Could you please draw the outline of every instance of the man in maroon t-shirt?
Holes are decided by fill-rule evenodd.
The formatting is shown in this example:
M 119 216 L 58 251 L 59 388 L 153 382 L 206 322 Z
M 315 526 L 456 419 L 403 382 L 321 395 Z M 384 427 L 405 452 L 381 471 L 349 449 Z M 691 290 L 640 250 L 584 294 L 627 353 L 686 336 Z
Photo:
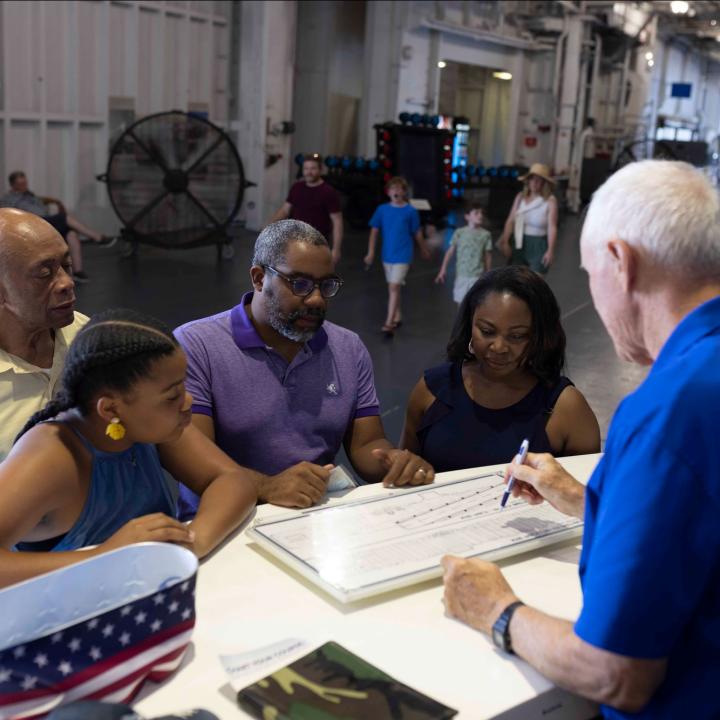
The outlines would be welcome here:
M 322 161 L 318 155 L 305 157 L 303 164 L 303 179 L 293 184 L 285 202 L 272 218 L 271 223 L 290 218 L 305 222 L 320 231 L 330 244 L 332 234 L 332 259 L 336 265 L 340 260 L 343 235 L 343 223 L 339 197 L 336 191 L 322 180 L 321 173 Z

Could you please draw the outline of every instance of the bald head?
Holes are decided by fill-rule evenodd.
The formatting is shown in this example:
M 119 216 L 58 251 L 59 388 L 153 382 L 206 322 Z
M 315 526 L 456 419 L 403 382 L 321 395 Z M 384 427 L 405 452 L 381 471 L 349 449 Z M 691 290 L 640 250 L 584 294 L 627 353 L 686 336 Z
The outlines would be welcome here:
M 29 328 L 58 328 L 73 322 L 74 300 L 74 288 L 69 250 L 61 235 L 48 223 L 39 216 L 15 209 L 0 208 L 0 321 L 13 321 Z
M 13 273 L 22 265 L 54 249 L 61 248 L 64 254 L 66 248 L 65 244 L 59 233 L 48 223 L 40 217 L 34 214 L 11 208 L 0 208 L 0 278 L 5 279 L 9 273 Z

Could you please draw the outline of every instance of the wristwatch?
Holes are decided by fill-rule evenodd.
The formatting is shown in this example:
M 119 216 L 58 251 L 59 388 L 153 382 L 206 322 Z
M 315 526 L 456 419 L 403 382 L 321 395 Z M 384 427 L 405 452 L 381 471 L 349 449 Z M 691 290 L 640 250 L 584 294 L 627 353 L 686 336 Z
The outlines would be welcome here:
M 507 653 L 513 653 L 513 651 L 509 629 L 511 619 L 515 611 L 520 607 L 526 605 L 521 601 L 515 601 L 506 607 L 494 624 L 492 628 L 492 638 L 495 645 Z

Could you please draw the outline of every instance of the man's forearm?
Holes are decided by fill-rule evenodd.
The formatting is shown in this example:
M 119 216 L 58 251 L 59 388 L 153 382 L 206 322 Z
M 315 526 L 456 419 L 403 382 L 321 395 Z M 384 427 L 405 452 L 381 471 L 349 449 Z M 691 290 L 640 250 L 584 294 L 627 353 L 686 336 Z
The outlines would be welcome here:
M 244 467 L 243 469 L 246 473 L 248 478 L 252 481 L 255 487 L 258 502 L 266 502 L 265 492 L 267 483 L 268 483 L 271 477 L 257 471 Z
M 288 219 L 290 215 L 290 212 L 284 204 L 276 212 L 271 219 L 269 224 L 276 222 L 281 220 Z
M 514 613 L 510 626 L 511 639 L 514 652 L 559 686 L 597 702 L 628 711 L 635 711 L 643 707 L 652 695 L 659 684 L 658 661 L 634 661 L 634 664 L 646 663 L 647 667 L 629 667 L 627 659 L 588 644 L 575 634 L 572 623 L 553 617 L 531 607 L 521 607 Z
M 375 449 L 392 450 L 396 448 L 386 438 L 379 438 L 357 448 L 353 448 L 348 454 L 354 468 L 364 481 L 374 483 L 382 481 L 387 471 L 381 460 L 375 457 L 371 452 Z
M 337 252 L 339 252 L 342 246 L 343 238 L 343 225 L 342 220 L 333 220 L 333 240 L 332 249 Z

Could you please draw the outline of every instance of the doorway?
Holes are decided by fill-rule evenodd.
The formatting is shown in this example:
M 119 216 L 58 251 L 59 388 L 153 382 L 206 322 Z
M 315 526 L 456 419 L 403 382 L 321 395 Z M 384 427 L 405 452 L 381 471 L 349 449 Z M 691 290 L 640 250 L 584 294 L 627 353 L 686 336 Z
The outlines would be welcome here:
M 510 122 L 510 103 L 512 75 L 506 71 L 458 62 L 447 61 L 441 71 L 438 111 L 440 115 L 463 116 L 469 120 L 470 128 L 468 158 L 470 164 L 489 166 L 504 164 L 506 157 L 506 147 Z

